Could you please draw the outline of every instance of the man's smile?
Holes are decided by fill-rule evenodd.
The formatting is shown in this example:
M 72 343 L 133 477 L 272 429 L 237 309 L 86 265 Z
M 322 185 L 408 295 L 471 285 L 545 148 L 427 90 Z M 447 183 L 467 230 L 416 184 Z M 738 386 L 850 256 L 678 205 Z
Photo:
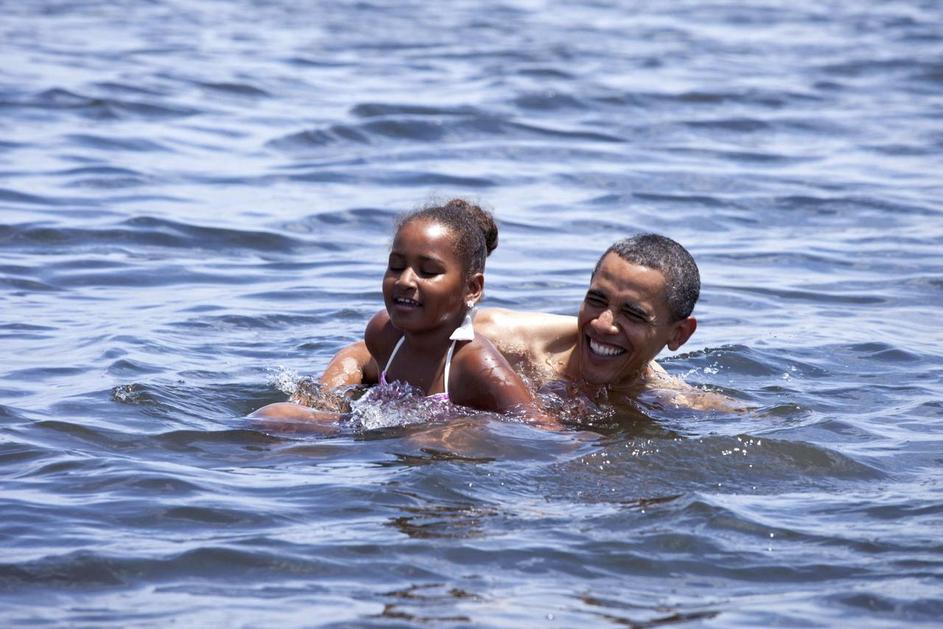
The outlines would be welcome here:
M 611 358 L 625 354 L 627 350 L 621 347 L 596 340 L 586 335 L 587 345 L 592 354 L 604 358 Z

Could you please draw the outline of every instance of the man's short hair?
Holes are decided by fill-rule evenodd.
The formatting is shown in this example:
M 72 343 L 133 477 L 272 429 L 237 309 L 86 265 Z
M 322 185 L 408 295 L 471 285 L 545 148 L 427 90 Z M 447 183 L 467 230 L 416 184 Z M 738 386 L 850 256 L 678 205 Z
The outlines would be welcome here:
M 673 320 L 677 322 L 690 316 L 699 297 L 700 287 L 699 270 L 691 254 L 681 245 L 672 239 L 654 233 L 647 233 L 619 240 L 609 247 L 600 258 L 593 272 L 594 277 L 603 259 L 610 253 L 614 253 L 627 262 L 656 270 L 662 273 L 665 279 L 667 303 Z

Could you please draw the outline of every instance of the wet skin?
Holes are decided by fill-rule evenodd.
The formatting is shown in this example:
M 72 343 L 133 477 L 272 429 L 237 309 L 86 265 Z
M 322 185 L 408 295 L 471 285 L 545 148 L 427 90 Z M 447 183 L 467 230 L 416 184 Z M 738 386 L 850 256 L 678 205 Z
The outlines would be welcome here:
M 681 347 L 697 329 L 695 317 L 672 321 L 668 310 L 664 278 L 659 271 L 626 262 L 615 253 L 603 259 L 588 291 L 578 317 L 490 308 L 480 310 L 475 320 L 476 330 L 491 341 L 519 372 L 526 374 L 538 387 L 558 379 L 571 384 L 592 399 L 606 399 L 611 404 L 630 403 L 645 391 L 654 392 L 663 403 L 701 410 L 735 411 L 739 408 L 734 401 L 721 394 L 692 387 L 666 373 L 653 359 L 665 345 L 674 351 Z M 320 382 L 331 388 L 377 381 L 379 367 L 361 341 L 342 348 L 325 370 Z

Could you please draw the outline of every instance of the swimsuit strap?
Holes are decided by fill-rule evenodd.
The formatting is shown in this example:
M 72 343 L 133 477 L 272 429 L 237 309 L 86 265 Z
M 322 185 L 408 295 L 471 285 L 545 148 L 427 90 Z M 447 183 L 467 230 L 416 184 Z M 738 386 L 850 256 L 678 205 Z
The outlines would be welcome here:
M 399 338 L 399 339 L 385 366 L 383 370 L 384 375 L 387 371 L 394 358 L 397 353 L 405 340 L 405 334 Z
M 453 339 L 447 353 L 445 366 L 444 371 L 444 395 L 448 397 L 448 386 L 449 380 L 450 366 L 453 354 L 457 341 Z
M 457 340 L 452 340 L 446 356 L 446 361 L 444 371 L 444 392 L 441 394 L 433 394 L 448 397 L 448 386 L 450 370 L 450 365 Z M 405 335 L 403 335 L 396 344 L 383 370 L 380 375 L 380 380 L 381 384 L 386 384 L 386 374 L 394 358 L 405 340 Z

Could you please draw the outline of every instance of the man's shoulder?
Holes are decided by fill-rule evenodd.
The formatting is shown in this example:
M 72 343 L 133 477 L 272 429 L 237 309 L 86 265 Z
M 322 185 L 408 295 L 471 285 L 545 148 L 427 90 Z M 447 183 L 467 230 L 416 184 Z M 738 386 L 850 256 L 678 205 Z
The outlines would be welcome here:
M 478 312 L 474 321 L 476 332 L 487 338 L 519 374 L 536 383 L 541 383 L 560 376 L 561 365 L 565 364 L 566 358 L 576 344 L 577 328 L 575 317 L 528 311 L 518 311 L 499 308 L 487 308 Z
M 499 345 L 505 342 L 516 341 L 531 345 L 549 345 L 569 336 L 575 338 L 577 317 L 530 311 L 518 311 L 501 308 L 485 308 L 478 311 L 474 323 L 477 330 Z

